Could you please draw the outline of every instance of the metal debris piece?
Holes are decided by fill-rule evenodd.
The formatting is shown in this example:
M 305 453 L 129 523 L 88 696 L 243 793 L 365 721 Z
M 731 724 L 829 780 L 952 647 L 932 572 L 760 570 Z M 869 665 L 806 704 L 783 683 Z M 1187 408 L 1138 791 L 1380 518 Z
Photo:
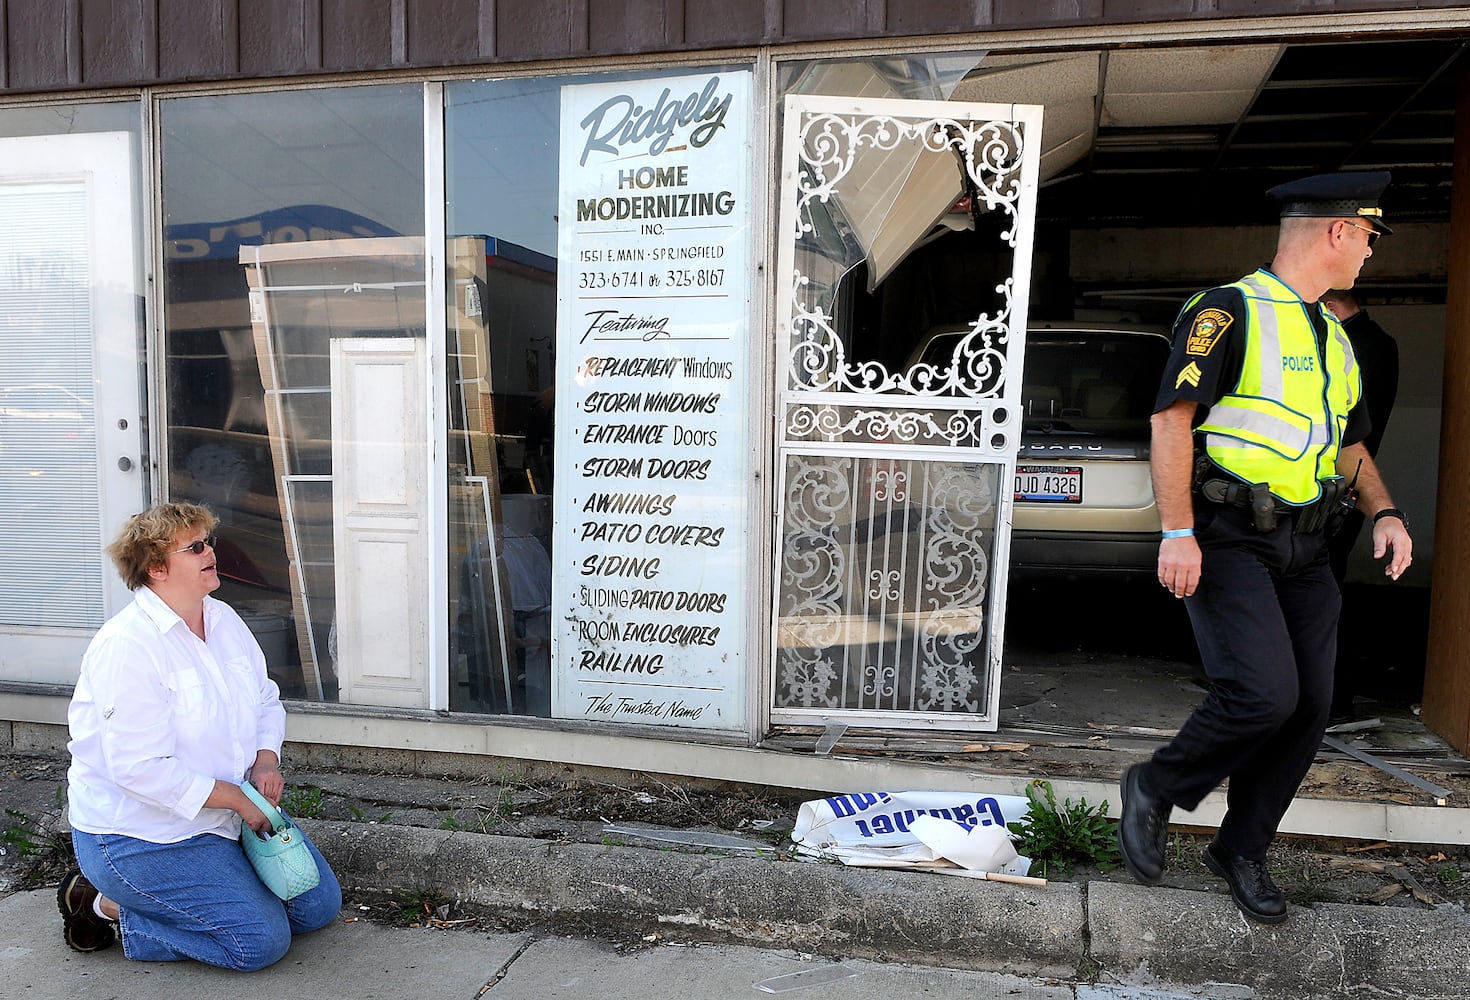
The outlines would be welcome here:
M 1373 755 L 1349 746 L 1336 738 L 1324 735 L 1322 741 L 1326 745 L 1409 783 L 1429 793 L 1435 800 L 1436 805 L 1445 806 L 1452 791 L 1404 770 Z
M 1178 734 L 1179 730 L 1175 729 L 1129 725 L 1107 724 L 1088 721 L 1086 725 L 1088 729 L 1097 730 L 1115 734 L 1135 736 L 1158 737 L 1171 739 Z
M 839 981 L 857 976 L 856 970 L 837 964 L 782 975 L 755 982 L 753 988 L 768 993 L 781 993 Z
M 1328 726 L 1326 732 L 1332 734 L 1352 733 L 1382 728 L 1383 723 L 1379 717 L 1339 723 Z
M 1130 985 L 1100 983 L 1095 985 L 1079 984 L 1076 989 L 1076 1000 L 1193 1000 L 1207 998 L 1211 1000 L 1255 1000 L 1257 993 L 1249 987 L 1241 984 L 1210 982 L 1197 987 L 1176 986 L 1170 987 L 1155 986 L 1151 987 Z
M 773 845 L 723 834 L 694 830 L 637 827 L 607 824 L 603 828 L 603 834 L 634 836 L 662 842 L 724 850 L 738 850 L 775 853 L 776 849 Z
M 847 724 L 842 722 L 828 722 L 822 735 L 817 741 L 815 747 L 815 754 L 819 756 L 826 756 L 836 745 L 848 728 Z

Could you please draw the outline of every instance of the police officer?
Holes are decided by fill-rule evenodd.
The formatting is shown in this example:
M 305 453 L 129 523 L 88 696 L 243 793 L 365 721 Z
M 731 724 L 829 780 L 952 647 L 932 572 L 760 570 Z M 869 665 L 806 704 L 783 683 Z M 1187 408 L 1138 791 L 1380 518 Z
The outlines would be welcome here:
M 1369 428 L 1354 354 L 1343 328 L 1318 299 L 1327 289 L 1351 287 L 1379 236 L 1391 233 L 1377 204 L 1390 179 L 1384 171 L 1316 176 L 1277 186 L 1267 194 L 1280 203 L 1281 227 L 1273 263 L 1234 283 L 1193 296 L 1176 321 L 1174 347 L 1152 418 L 1152 475 L 1163 527 L 1157 577 L 1187 608 L 1210 684 L 1206 697 L 1169 744 L 1122 775 L 1119 842 L 1128 871 L 1141 882 L 1155 884 L 1162 876 L 1168 819 L 1173 806 L 1191 809 L 1228 777 L 1227 812 L 1202 860 L 1226 881 L 1236 905 L 1251 919 L 1272 924 L 1286 919 L 1285 896 L 1267 872 L 1266 852 L 1323 736 L 1330 703 L 1340 596 L 1329 566 L 1323 530 L 1329 517 L 1341 513 L 1349 477 L 1355 476 L 1360 506 L 1372 520 L 1374 558 L 1388 557 L 1386 574 L 1396 580 L 1410 566 L 1412 548 L 1403 513 L 1396 509 L 1363 442 Z

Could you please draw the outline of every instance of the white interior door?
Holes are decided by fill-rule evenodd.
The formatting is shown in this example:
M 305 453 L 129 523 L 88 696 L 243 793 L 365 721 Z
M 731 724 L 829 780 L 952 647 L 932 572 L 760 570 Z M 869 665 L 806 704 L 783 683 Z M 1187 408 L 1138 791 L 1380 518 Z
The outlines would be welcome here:
M 333 444 L 333 511 L 339 696 L 341 702 L 412 708 L 429 708 L 429 653 L 422 632 L 405 624 L 427 626 L 429 601 L 424 569 L 429 563 L 427 544 L 427 453 L 419 445 L 425 420 L 422 382 L 425 360 L 424 338 L 338 338 L 330 340 Z
M 144 501 L 139 321 L 142 314 L 136 254 L 132 137 L 124 132 L 0 139 L 0 680 L 68 684 L 77 678 L 80 657 L 93 632 L 131 598 L 102 549 Z

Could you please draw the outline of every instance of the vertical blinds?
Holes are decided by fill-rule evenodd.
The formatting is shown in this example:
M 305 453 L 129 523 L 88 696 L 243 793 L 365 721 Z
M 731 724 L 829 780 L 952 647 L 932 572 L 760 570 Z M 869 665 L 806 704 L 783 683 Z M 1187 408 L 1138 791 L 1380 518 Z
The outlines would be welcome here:
M 0 625 L 98 627 L 102 622 L 103 584 L 97 553 L 101 547 L 97 433 L 94 394 L 92 300 L 87 185 L 81 180 L 67 183 L 11 183 L 0 186 L 0 564 L 11 568 L 0 580 Z

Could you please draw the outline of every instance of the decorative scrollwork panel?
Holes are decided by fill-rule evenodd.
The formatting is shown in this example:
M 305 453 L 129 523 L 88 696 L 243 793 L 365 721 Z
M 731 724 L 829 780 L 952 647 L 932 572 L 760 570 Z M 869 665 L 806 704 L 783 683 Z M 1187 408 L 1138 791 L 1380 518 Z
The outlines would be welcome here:
M 988 687 L 987 618 L 1000 465 L 792 454 L 786 464 L 777 625 L 776 706 L 781 707 L 979 714 L 984 708 Z
M 862 256 L 884 238 L 882 214 L 867 189 L 889 164 L 949 158 L 975 213 L 998 214 L 1006 220 L 996 236 L 1008 249 L 1017 250 L 1020 235 L 1031 228 L 1034 199 L 1024 180 L 1024 167 L 1039 142 L 1039 120 L 1020 118 L 975 118 L 897 114 L 893 102 L 871 102 L 887 112 L 866 114 L 824 109 L 823 99 L 809 98 L 788 104 L 788 113 L 797 115 L 796 134 L 788 137 L 797 161 L 791 170 L 794 204 L 790 219 L 795 256 L 784 280 L 790 281 L 787 386 L 794 391 L 937 396 L 990 401 L 1005 395 L 1008 349 L 1018 314 L 1013 303 L 1015 278 L 1006 279 L 994 287 L 1000 305 L 973 318 L 966 333 L 944 358 L 924 359 L 896 371 L 880 360 L 852 357 L 838 311 L 838 285 Z

